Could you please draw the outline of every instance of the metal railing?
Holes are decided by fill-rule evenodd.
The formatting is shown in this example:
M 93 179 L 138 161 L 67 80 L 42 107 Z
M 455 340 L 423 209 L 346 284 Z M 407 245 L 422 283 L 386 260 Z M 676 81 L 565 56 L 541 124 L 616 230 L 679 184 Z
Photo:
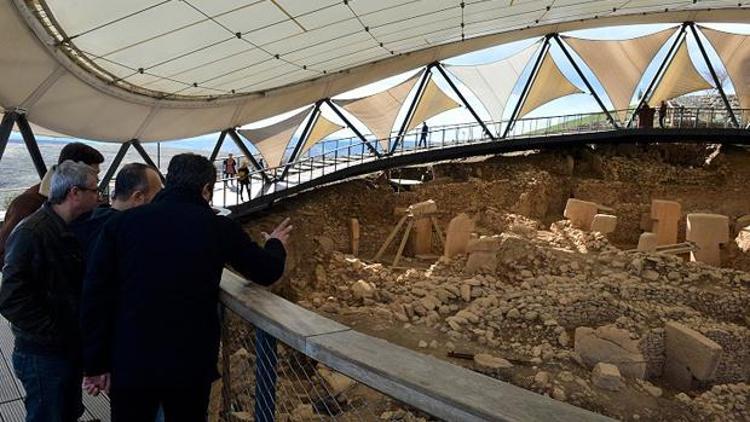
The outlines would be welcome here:
M 395 133 L 387 139 L 367 141 L 376 147 L 383 158 L 467 145 L 527 138 L 540 138 L 564 135 L 616 131 L 609 122 L 604 112 L 516 119 L 506 138 L 500 138 L 508 122 L 483 122 L 493 134 L 494 139 L 487 136 L 482 125 L 478 123 L 454 124 L 430 128 L 424 137 L 419 126 L 400 138 Z M 252 171 L 247 185 L 250 195 L 245 192 L 240 196 L 237 178 L 219 178 L 214 201 L 229 206 L 256 199 L 343 169 L 379 159 L 356 137 L 323 142 L 317 151 L 287 164 Z M 722 109 L 686 108 L 669 108 L 664 118 L 660 121 L 658 111 L 651 121 L 643 121 L 638 115 L 629 126 L 618 129 L 636 131 L 644 127 L 659 127 L 660 122 L 665 129 L 708 128 L 732 128 L 728 113 Z M 750 110 L 735 109 L 735 113 L 743 128 L 747 124 L 745 116 L 750 114 Z M 610 111 L 613 116 L 629 117 L 634 110 Z M 279 178 L 284 172 L 289 167 L 283 180 Z M 270 179 L 270 183 L 265 180 L 263 173 Z
M 222 279 L 220 298 L 224 310 L 221 357 L 222 387 L 219 415 L 223 420 L 288 421 L 322 420 L 363 421 L 391 420 L 386 412 L 424 414 L 440 420 L 460 421 L 523 420 L 566 421 L 606 421 L 610 418 L 531 392 L 496 379 L 355 331 L 346 326 L 316 314 L 283 299 L 225 269 Z

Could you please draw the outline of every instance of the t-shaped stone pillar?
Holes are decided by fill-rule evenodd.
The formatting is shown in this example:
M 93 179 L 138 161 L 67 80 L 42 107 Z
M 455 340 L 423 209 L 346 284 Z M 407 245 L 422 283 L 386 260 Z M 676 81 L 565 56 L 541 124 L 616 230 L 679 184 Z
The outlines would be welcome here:
M 653 223 L 651 230 L 656 236 L 657 241 L 657 245 L 668 245 L 677 243 L 678 225 L 681 215 L 681 203 L 673 201 L 653 199 L 651 205 L 651 216 Z
M 446 240 L 444 247 L 444 257 L 451 258 L 456 255 L 466 253 L 468 244 L 475 226 L 474 222 L 469 216 L 464 213 L 461 213 L 450 221 L 447 229 Z
M 570 220 L 574 227 L 584 230 L 590 230 L 594 217 L 597 213 L 599 208 L 598 204 L 573 198 L 571 198 L 567 201 L 563 216 Z
M 691 261 L 697 261 L 716 266 L 721 264 L 719 245 L 729 241 L 729 218 L 723 215 L 695 213 L 687 215 L 687 219 L 686 240 L 694 242 L 698 248 L 698 250 L 691 252 Z

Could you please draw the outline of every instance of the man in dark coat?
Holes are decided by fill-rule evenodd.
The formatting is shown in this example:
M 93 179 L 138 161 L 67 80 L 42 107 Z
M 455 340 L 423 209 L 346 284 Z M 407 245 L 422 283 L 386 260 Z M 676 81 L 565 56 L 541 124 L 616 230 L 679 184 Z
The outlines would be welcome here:
M 219 376 L 216 369 L 220 329 L 217 311 L 220 278 L 225 265 L 229 264 L 247 278 L 260 284 L 269 285 L 282 277 L 286 258 L 285 245 L 291 228 L 286 220 L 269 235 L 263 248 L 254 243 L 235 221 L 215 215 L 209 204 L 217 175 L 209 159 L 195 154 L 179 154 L 170 161 L 165 189 L 150 204 L 116 214 L 104 225 L 91 257 L 84 283 L 81 309 L 84 351 L 85 388 L 91 393 L 111 386 L 111 407 L 113 421 L 153 421 L 160 404 L 167 420 L 190 421 L 205 420 L 211 383 Z
M 48 201 L 42 207 L 20 223 L 11 234 L 8 240 L 2 285 L 0 283 L 0 312 L 11 323 L 14 336 L 13 367 L 26 392 L 25 404 L 28 422 L 75 422 L 83 412 L 81 397 L 82 366 L 79 322 L 79 304 L 85 267 L 81 248 L 68 227 L 71 222 L 97 205 L 99 197 L 95 170 L 83 163 L 65 161 L 56 167 L 52 174 Z

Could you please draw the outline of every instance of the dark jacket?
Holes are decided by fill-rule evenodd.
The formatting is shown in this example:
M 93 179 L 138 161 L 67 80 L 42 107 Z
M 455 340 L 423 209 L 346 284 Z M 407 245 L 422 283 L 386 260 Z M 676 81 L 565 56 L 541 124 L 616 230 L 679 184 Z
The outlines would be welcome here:
M 78 242 L 65 223 L 48 203 L 22 222 L 12 233 L 8 240 L 3 278 L 0 288 L 0 312 L 11 323 L 16 339 L 16 347 L 26 352 L 60 354 L 76 358 L 80 358 L 80 339 L 78 317 L 82 281 L 85 269 L 81 249 Z
M 286 254 L 282 244 L 277 240 L 269 240 L 263 249 L 254 243 L 236 222 L 216 215 L 203 198 L 198 195 L 168 188 L 160 193 L 151 204 L 118 213 L 105 223 L 92 254 L 84 284 L 82 302 L 82 324 L 84 335 L 84 371 L 91 376 L 111 371 L 113 385 L 125 388 L 151 386 L 167 388 L 184 383 L 206 382 L 215 379 L 220 329 L 217 311 L 220 278 L 225 264 L 230 264 L 247 278 L 266 286 L 280 278 L 283 273 Z
M 120 212 L 113 208 L 100 206 L 94 210 L 84 218 L 77 219 L 70 224 L 70 228 L 78 240 L 84 251 L 84 256 L 88 259 L 93 249 L 94 243 L 98 236 L 105 222 L 115 215 Z
M 6 212 L 2 226 L 0 229 L 0 269 L 2 269 L 4 261 L 4 256 L 6 249 L 6 245 L 9 237 L 14 228 L 25 218 L 32 214 L 42 206 L 46 200 L 45 196 L 39 194 L 39 189 L 40 185 L 36 184 L 28 189 L 12 200 Z

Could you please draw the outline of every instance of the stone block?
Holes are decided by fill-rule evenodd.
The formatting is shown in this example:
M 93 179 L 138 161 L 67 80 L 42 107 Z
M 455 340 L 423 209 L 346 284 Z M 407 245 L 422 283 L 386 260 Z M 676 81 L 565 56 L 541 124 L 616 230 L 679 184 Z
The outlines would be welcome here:
M 591 229 L 592 232 L 599 232 L 603 234 L 613 233 L 617 224 L 617 217 L 613 215 L 603 214 L 596 214 L 592 220 Z
M 682 211 L 680 202 L 664 200 L 653 199 L 651 205 L 651 217 L 653 221 L 651 232 L 655 233 L 657 238 L 657 245 L 667 245 L 677 243 L 678 226 Z
M 687 215 L 686 240 L 694 242 L 697 246 L 698 250 L 691 252 L 691 261 L 696 261 L 716 266 L 721 265 L 720 245 L 729 242 L 729 218 L 723 215 L 695 213 Z
M 499 251 L 501 243 L 501 238 L 493 236 L 494 237 L 483 237 L 469 242 L 467 248 L 467 253 L 480 252 L 495 252 Z
M 698 332 L 682 324 L 675 322 L 668 322 L 665 327 L 665 353 L 667 362 L 678 362 L 685 366 L 695 378 L 701 381 L 707 381 L 711 380 L 724 351 L 720 345 Z
M 564 211 L 564 217 L 571 221 L 572 225 L 577 228 L 584 230 L 590 230 L 594 217 L 597 214 L 599 207 L 596 203 L 585 201 L 573 198 L 569 198 Z
M 651 251 L 655 250 L 655 249 L 658 244 L 657 235 L 651 232 L 645 232 L 640 235 L 638 243 L 637 250 L 642 251 Z
M 466 254 L 471 235 L 475 228 L 475 223 L 467 214 L 462 213 L 450 220 L 446 234 L 446 239 L 444 247 L 444 256 L 450 258 L 459 254 Z
M 630 338 L 630 333 L 626 330 L 617 328 L 613 324 L 593 329 L 589 327 L 578 327 L 575 332 L 574 349 L 581 357 L 586 365 L 590 367 L 602 362 L 615 365 L 623 375 L 634 378 L 643 379 L 646 373 L 646 361 L 639 348 L 639 342 Z
M 592 383 L 597 387 L 610 391 L 618 391 L 624 388 L 625 384 L 623 380 L 620 372 L 617 367 L 617 366 L 607 363 L 600 362 L 595 365 L 592 374 Z
M 436 213 L 438 209 L 436 204 L 434 200 L 429 200 L 419 203 L 410 205 L 406 211 L 416 218 L 417 218 Z
M 432 253 L 432 221 L 428 218 L 419 218 L 414 221 L 412 232 L 410 236 L 411 248 L 410 248 L 414 255 L 426 255 Z
M 469 274 L 473 274 L 480 271 L 492 273 L 496 271 L 498 261 L 496 252 L 477 251 L 470 254 L 464 269 L 465 273 Z

